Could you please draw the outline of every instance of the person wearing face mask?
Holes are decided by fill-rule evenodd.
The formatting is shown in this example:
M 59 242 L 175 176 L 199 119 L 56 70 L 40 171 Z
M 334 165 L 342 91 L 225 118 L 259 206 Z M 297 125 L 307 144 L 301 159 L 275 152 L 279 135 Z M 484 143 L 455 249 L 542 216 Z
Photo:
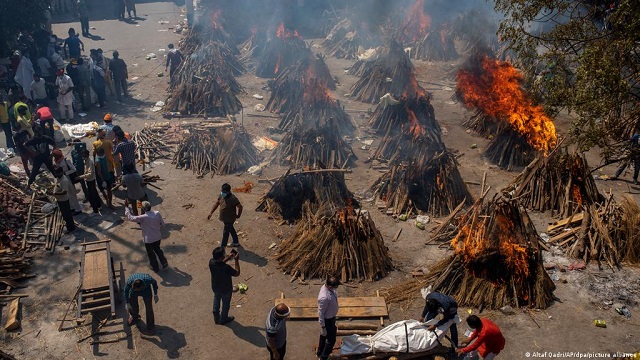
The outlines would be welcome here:
M 222 185 L 220 194 L 216 200 L 210 213 L 207 218 L 209 221 L 217 208 L 220 207 L 219 220 L 223 222 L 224 226 L 222 240 L 220 246 L 224 249 L 227 245 L 229 235 L 231 235 L 233 242 L 229 245 L 232 247 L 240 246 L 235 228 L 234 227 L 234 222 L 241 216 L 243 208 L 237 197 L 231 193 L 231 186 L 226 183 Z
M 318 299 L 318 316 L 321 329 L 321 333 L 319 339 L 318 349 L 316 354 L 320 359 L 325 360 L 330 356 L 336 341 L 337 333 L 336 317 L 339 309 L 338 300 L 338 296 L 336 291 L 341 282 L 334 276 L 329 276 L 319 292 Z
M 74 120 L 73 103 L 73 94 L 74 84 L 72 80 L 69 76 L 65 74 L 64 69 L 59 69 L 56 73 L 57 76 L 56 83 L 55 83 L 58 90 L 58 95 L 57 100 L 59 108 L 60 114 L 60 121 L 62 122 L 66 120 Z

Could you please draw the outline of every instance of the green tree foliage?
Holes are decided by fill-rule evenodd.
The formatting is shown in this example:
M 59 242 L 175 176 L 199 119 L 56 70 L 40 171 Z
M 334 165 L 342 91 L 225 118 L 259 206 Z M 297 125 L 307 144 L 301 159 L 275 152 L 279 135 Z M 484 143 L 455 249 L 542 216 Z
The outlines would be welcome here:
M 33 30 L 46 23 L 45 11 L 49 3 L 49 0 L 0 0 L 0 49 L 1 55 L 6 56 L 15 42 L 20 29 L 25 28 L 29 30 Z
M 585 0 L 581 1 L 565 0 L 495 0 L 496 10 L 504 13 L 505 17 L 500 26 L 499 35 L 516 54 L 518 66 L 526 73 L 530 83 L 546 106 L 554 110 L 568 109 L 574 117 L 570 136 L 585 149 L 600 145 L 606 158 L 615 152 L 616 145 L 640 129 L 640 7 L 637 0 Z

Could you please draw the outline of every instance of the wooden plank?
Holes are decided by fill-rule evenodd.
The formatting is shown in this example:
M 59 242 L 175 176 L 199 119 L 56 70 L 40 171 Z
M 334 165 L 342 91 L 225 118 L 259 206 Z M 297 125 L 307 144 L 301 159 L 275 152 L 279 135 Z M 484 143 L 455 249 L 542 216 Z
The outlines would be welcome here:
M 582 220 L 584 216 L 584 212 L 580 212 L 569 217 L 558 221 L 552 224 L 550 224 L 547 228 L 547 232 L 553 231 L 554 230 L 560 227 L 568 225 L 570 223 L 578 222 Z
M 7 315 L 7 319 L 5 325 L 5 331 L 12 331 L 17 330 L 20 326 L 19 314 L 20 302 L 20 298 L 16 298 L 10 302 L 9 306 L 9 310 Z
M 362 318 L 385 317 L 389 315 L 386 307 L 340 307 L 337 316 L 343 318 Z M 314 319 L 318 317 L 318 308 L 295 308 L 290 307 L 290 319 Z
M 111 310 L 111 304 L 101 306 L 88 308 L 82 308 L 81 313 L 84 314 L 91 312 L 98 311 L 107 310 Z
M 580 230 L 580 228 L 572 228 L 572 229 L 568 231 L 564 231 L 558 235 L 555 236 L 551 238 L 547 241 L 547 244 L 552 244 L 561 240 L 574 234 Z
M 107 250 L 101 251 L 90 252 L 95 245 L 90 248 L 88 244 L 86 247 L 86 252 L 84 258 L 84 270 L 82 282 L 84 290 L 103 287 L 109 287 L 109 270 L 107 258 Z
M 383 297 L 345 297 L 341 298 L 338 298 L 339 307 L 386 307 L 386 303 Z M 284 299 L 277 299 L 274 301 L 276 305 L 282 301 L 290 307 L 305 308 L 313 308 L 317 309 L 318 305 L 316 298 L 288 298 Z

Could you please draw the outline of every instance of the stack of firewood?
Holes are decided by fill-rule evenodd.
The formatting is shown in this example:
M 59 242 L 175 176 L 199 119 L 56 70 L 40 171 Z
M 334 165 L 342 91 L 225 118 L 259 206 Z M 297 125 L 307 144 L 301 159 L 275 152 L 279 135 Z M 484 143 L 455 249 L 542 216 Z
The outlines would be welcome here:
M 313 211 L 310 206 L 305 206 L 302 219 L 298 224 L 293 234 L 281 243 L 276 258 L 279 263 L 279 267 L 294 278 L 306 279 L 313 278 L 324 278 L 330 275 L 341 276 L 342 281 L 365 279 L 370 281 L 379 280 L 394 268 L 388 250 L 380 233 L 367 212 L 360 210 L 355 210 L 349 206 L 336 210 L 333 205 L 322 205 Z
M 400 285 L 390 288 L 385 296 L 387 302 L 405 301 L 414 299 L 422 287 L 430 285 L 432 290 L 453 296 L 461 306 L 482 307 L 490 309 L 497 309 L 507 305 L 516 307 L 525 306 L 541 309 L 546 308 L 553 302 L 554 283 L 544 269 L 541 250 L 539 244 L 541 240 L 526 211 L 515 200 L 497 196 L 487 204 L 483 204 L 483 198 L 479 199 L 463 217 L 456 236 L 451 243 L 455 253 L 435 265 L 428 274 Z
M 390 104 L 379 103 L 369 121 L 371 128 L 379 135 L 389 134 L 399 130 L 403 127 L 409 127 L 417 125 L 434 132 L 439 136 L 441 132 L 440 127 L 436 120 L 434 109 L 426 93 L 413 98 L 408 98 L 404 95 L 398 99 L 389 98 Z
M 256 76 L 264 78 L 274 78 L 288 67 L 294 64 L 299 60 L 304 58 L 310 56 L 311 52 L 302 38 L 295 30 L 291 31 L 285 28 L 283 24 L 281 23 L 274 36 L 267 41 L 262 52 L 257 60 L 256 69 Z
M 359 53 L 366 49 L 379 46 L 381 42 L 379 29 L 366 29 L 367 23 L 363 21 L 348 18 L 344 18 L 335 25 L 328 34 L 322 44 L 325 48 L 328 55 L 338 58 L 355 59 Z
M 340 170 L 326 169 L 319 169 L 292 174 L 288 171 L 274 183 L 268 193 L 262 197 L 256 211 L 266 211 L 273 219 L 293 222 L 302 218 L 302 210 L 305 202 L 315 207 L 321 204 L 328 205 L 333 203 L 334 209 L 342 208 L 350 204 L 357 208 L 358 203 L 353 194 L 347 188 L 343 174 Z
M 513 192 L 513 196 L 526 208 L 543 212 L 551 210 L 552 216 L 567 217 L 577 212 L 581 212 L 584 206 L 603 202 L 604 198 L 599 192 L 585 157 L 577 153 L 570 155 L 566 148 L 557 148 L 547 157 L 537 156 L 513 181 L 504 191 Z
M 298 169 L 311 168 L 338 168 L 342 169 L 353 166 L 357 158 L 353 152 L 351 146 L 341 138 L 339 130 L 334 121 L 329 121 L 325 125 L 315 129 L 303 130 L 301 125 L 297 124 L 289 130 L 273 152 L 272 157 L 274 160 L 283 165 L 289 165 L 294 168 Z
M 450 29 L 443 28 L 439 31 L 431 31 L 429 32 L 414 43 L 410 55 L 411 57 L 419 60 L 434 61 L 445 61 L 457 59 L 459 55 L 458 54 L 454 44 Z
M 429 214 L 437 217 L 444 216 L 450 213 L 461 203 L 470 204 L 472 201 L 472 197 L 457 168 L 457 163 L 454 156 L 446 150 L 424 162 L 416 162 L 395 165 L 378 179 L 370 189 L 382 202 L 384 211 L 395 215 L 416 213 L 421 214 Z
M 225 175 L 241 171 L 258 164 L 257 150 L 251 141 L 251 137 L 242 126 L 223 124 L 208 125 L 204 123 L 187 125 L 187 133 L 178 146 L 172 162 L 177 168 L 190 169 L 199 177 L 209 174 Z
M 175 148 L 175 143 L 172 142 L 172 139 L 166 136 L 167 132 L 172 128 L 169 122 L 157 123 L 146 126 L 132 135 L 132 141 L 135 142 L 138 161 L 142 166 L 143 171 L 146 170 L 146 165 L 158 159 L 171 159 Z
M 503 126 L 501 131 L 491 140 L 484 153 L 489 160 L 503 169 L 510 171 L 517 167 L 521 167 L 526 165 L 532 161 L 538 154 L 538 153 L 527 141 L 522 135 L 507 126 Z

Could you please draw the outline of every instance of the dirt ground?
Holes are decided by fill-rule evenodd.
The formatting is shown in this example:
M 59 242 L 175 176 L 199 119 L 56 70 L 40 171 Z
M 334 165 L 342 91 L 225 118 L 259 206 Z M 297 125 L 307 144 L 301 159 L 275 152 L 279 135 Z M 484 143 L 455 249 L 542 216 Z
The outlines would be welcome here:
M 304 284 L 290 281 L 290 277 L 278 270 L 269 246 L 292 231 L 289 226 L 278 226 L 263 213 L 254 211 L 258 198 L 270 188 L 268 184 L 258 182 L 258 177 L 246 174 L 197 179 L 192 173 L 173 168 L 169 160 L 160 160 L 152 170 L 165 181 L 157 183 L 163 190 L 147 189 L 152 205 L 164 215 L 167 225 L 162 243 L 171 268 L 152 275 L 159 281 L 159 302 L 155 307 L 157 335 L 149 336 L 127 326 L 124 305 L 118 305 L 118 318 L 106 324 L 101 340 L 123 339 L 118 342 L 90 345 L 90 340 L 76 342 L 91 333 L 90 316 L 85 325 L 75 327 L 75 322 L 67 322 L 64 331 L 58 333 L 57 326 L 79 282 L 80 242 L 110 239 L 115 263 L 123 265 L 125 276 L 138 272 L 149 272 L 139 227 L 123 219 L 123 207 L 97 215 L 84 214 L 75 218 L 81 228 L 72 236 L 66 236 L 55 254 L 36 251 L 30 254 L 36 260 L 32 270 L 37 275 L 23 291 L 30 296 L 23 301 L 23 323 L 20 333 L 3 334 L 2 349 L 20 359 L 78 359 L 97 358 L 120 359 L 253 359 L 268 358 L 264 337 L 265 316 L 281 292 L 288 297 L 315 297 L 320 287 L 319 279 Z M 520 312 L 508 316 L 499 312 L 485 311 L 481 314 L 494 320 L 503 331 L 508 343 L 499 358 L 522 359 L 544 352 L 572 352 L 576 354 L 539 354 L 538 358 L 574 358 L 581 354 L 602 359 L 599 353 L 632 352 L 640 350 L 640 270 L 628 267 L 616 272 L 591 265 L 584 271 L 559 274 L 555 294 L 560 300 L 544 311 Z M 102 18 L 112 15 L 108 9 L 94 9 L 91 24 L 95 39 L 85 39 L 85 50 L 101 47 L 107 54 L 116 49 L 129 66 L 131 98 L 121 106 L 111 97 L 109 112 L 116 113 L 115 123 L 132 132 L 151 122 L 164 120 L 150 109 L 154 103 L 166 97 L 167 77 L 158 77 L 164 66 L 163 51 L 169 42 L 177 43 L 180 36 L 168 28 L 184 18 L 184 12 L 172 2 L 147 2 L 138 4 L 139 21 L 127 23 Z M 207 221 L 206 216 L 223 181 L 240 187 L 244 181 L 252 181 L 256 186 L 251 194 L 238 194 L 246 210 L 236 226 L 241 235 L 241 276 L 235 281 L 246 283 L 250 289 L 245 295 L 234 294 L 231 313 L 237 320 L 227 326 L 214 325 L 211 313 L 212 294 L 207 264 L 212 250 L 221 238 L 222 226 L 218 220 Z M 416 62 L 419 81 L 432 94 L 437 120 L 446 130 L 443 139 L 447 147 L 465 154 L 459 158 L 461 174 L 466 181 L 480 182 L 486 170 L 488 184 L 495 190 L 509 183 L 518 173 L 503 171 L 485 161 L 481 154 L 488 141 L 474 134 L 468 134 L 460 124 L 469 113 L 451 98 L 455 84 L 448 74 L 459 62 L 443 63 Z M 430 232 L 418 230 L 411 222 L 399 222 L 379 212 L 370 201 L 362 201 L 364 209 L 370 210 L 390 249 L 396 270 L 381 281 L 339 288 L 339 296 L 373 296 L 376 291 L 408 278 L 408 271 L 426 269 L 444 256 L 445 251 L 425 244 Z M 347 175 L 349 189 L 366 199 L 371 197 L 364 192 L 381 173 L 363 163 L 377 144 L 364 148 L 361 140 L 374 139 L 365 131 L 366 111 L 376 106 L 351 100 L 346 96 L 356 78 L 343 72 L 353 62 L 328 58 L 327 62 L 340 83 L 335 93 L 361 129 L 352 145 L 359 159 L 354 172 Z M 239 79 L 248 93 L 241 97 L 245 112 L 237 116 L 252 135 L 267 135 L 266 127 L 277 126 L 277 118 L 252 117 L 254 105 L 267 102 L 266 80 L 247 73 Z M 316 321 L 290 321 L 287 359 L 316 359 L 313 351 L 319 331 Z M 407 310 L 391 304 L 388 323 L 419 316 L 424 301 L 416 293 L 416 302 Z M 601 192 L 630 193 L 639 201 L 639 189 L 627 181 L 607 182 L 596 180 Z M 608 301 L 627 303 L 633 315 L 628 321 L 612 309 Z M 552 220 L 545 214 L 531 213 L 539 232 Z M 286 168 L 271 166 L 259 177 L 272 178 L 284 173 Z M 79 27 L 79 23 L 55 23 L 54 32 L 62 37 L 70 26 Z M 105 112 L 94 108 L 82 121 L 100 121 Z M 556 263 L 571 263 L 561 256 L 544 254 Z M 594 319 L 605 319 L 607 328 L 594 327 Z M 397 242 L 389 241 L 401 227 L 404 231 Z M 146 60 L 145 55 L 152 52 L 158 54 L 158 59 Z M 611 174 L 615 169 L 610 165 L 598 173 Z M 471 193 L 478 196 L 479 186 L 470 184 Z M 599 163 L 596 154 L 589 154 L 592 165 Z M 566 120 L 558 120 L 559 129 L 566 129 Z M 264 95 L 262 102 L 253 98 L 253 93 Z M 467 328 L 463 323 L 460 328 L 461 336 Z M 315 52 L 323 50 L 312 45 Z M 115 194 L 123 199 L 122 191 Z

